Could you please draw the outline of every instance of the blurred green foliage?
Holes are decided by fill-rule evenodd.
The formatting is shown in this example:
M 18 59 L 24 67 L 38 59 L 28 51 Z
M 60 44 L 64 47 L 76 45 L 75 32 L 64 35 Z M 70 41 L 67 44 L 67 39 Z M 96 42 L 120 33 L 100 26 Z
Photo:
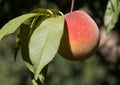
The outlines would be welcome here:
M 48 71 L 48 75 L 46 81 L 46 85 L 120 85 L 119 78 L 120 73 L 119 70 L 117 72 L 115 68 L 114 70 L 114 65 L 112 65 L 112 69 L 108 66 L 110 65 L 105 63 L 107 62 L 101 58 L 100 54 L 97 53 L 97 54 L 85 61 L 81 62 L 78 61 L 74 62 L 66 60 L 59 56 L 56 56 L 54 60 L 50 63 Z M 32 85 L 31 83 L 30 76 L 30 72 L 29 72 L 21 58 L 21 54 L 18 55 L 17 58 L 16 62 L 14 62 L 14 53 L 13 55 L 14 49 L 15 39 L 16 35 L 15 34 L 11 34 L 13 35 L 8 36 L 1 41 L 0 44 L 0 85 Z M 64 14 L 65 13 L 69 12 L 70 8 L 70 0 L 24 0 L 0 0 L 0 11 L 1 9 L 0 16 L 0 27 L 1 27 L 7 22 L 11 19 L 24 13 L 28 12 L 33 9 L 40 7 L 49 8 L 53 8 L 61 10 Z M 106 6 L 108 0 L 75 0 L 75 6 L 74 10 L 80 9 L 82 7 L 87 5 L 87 6 L 92 13 L 92 16 L 93 18 L 99 26 L 103 25 L 103 19 L 104 13 Z

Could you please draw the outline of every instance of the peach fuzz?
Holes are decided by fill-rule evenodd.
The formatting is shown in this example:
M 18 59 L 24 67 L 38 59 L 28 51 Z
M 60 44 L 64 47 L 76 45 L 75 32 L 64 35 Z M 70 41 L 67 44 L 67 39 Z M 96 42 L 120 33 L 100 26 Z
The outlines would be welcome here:
M 99 38 L 99 30 L 95 22 L 94 21 L 89 15 L 82 11 L 76 11 L 72 12 L 65 14 L 65 26 L 63 35 L 61 40 L 60 45 L 58 52 L 65 58 L 69 60 L 79 60 L 81 61 L 91 56 L 95 53 L 97 48 L 98 48 Z

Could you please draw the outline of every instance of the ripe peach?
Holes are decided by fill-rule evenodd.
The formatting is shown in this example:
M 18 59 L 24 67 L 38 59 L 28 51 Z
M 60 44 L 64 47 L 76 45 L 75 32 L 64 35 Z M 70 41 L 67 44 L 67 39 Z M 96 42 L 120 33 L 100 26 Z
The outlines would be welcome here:
M 98 46 L 99 38 L 99 31 L 97 26 L 93 19 L 88 15 L 85 12 L 81 11 L 76 11 L 66 14 L 65 15 L 65 27 L 63 35 L 61 40 L 60 45 L 58 52 L 65 58 L 69 60 L 81 60 L 81 61 L 91 56 L 95 53 Z

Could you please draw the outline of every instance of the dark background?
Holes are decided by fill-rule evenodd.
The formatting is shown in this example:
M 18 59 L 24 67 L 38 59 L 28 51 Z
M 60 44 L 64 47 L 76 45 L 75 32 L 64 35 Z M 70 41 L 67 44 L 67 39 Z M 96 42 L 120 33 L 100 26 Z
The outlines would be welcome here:
M 96 54 L 90 58 L 83 62 L 78 61 L 74 62 L 66 60 L 59 56 L 55 57 L 53 61 L 51 62 L 48 70 L 48 74 L 46 82 L 46 85 L 120 85 L 120 67 L 119 63 L 120 53 L 120 35 L 119 28 L 120 30 L 119 22 L 120 24 L 120 19 L 118 19 L 118 21 L 115 27 L 106 38 L 104 35 L 105 29 L 103 22 L 104 14 L 106 9 L 106 5 L 108 1 L 109 0 L 75 0 L 75 5 L 74 10 L 83 10 L 86 12 L 94 19 L 98 26 L 101 32 L 101 36 L 99 48 Z M 0 85 L 31 85 L 30 74 L 24 63 L 21 58 L 20 52 L 15 63 L 13 55 L 15 37 L 13 33 L 12 35 L 8 36 L 3 40 L 0 43 Z M 0 0 L 0 29 L 6 23 L 10 20 L 22 14 L 27 13 L 33 9 L 38 8 L 53 8 L 61 10 L 64 14 L 69 12 L 70 10 L 71 0 Z

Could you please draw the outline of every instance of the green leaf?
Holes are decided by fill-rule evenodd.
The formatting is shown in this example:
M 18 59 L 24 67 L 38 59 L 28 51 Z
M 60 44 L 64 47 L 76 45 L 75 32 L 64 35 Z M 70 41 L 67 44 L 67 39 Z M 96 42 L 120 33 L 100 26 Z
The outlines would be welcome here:
M 15 49 L 16 47 L 15 54 L 14 58 L 16 59 L 17 52 L 18 52 L 21 47 L 21 49 L 22 57 L 26 65 L 33 74 L 34 72 L 33 67 L 31 61 L 29 57 L 29 46 L 28 48 L 29 40 L 31 35 L 34 30 L 34 28 L 35 30 L 38 24 L 39 24 L 47 18 L 49 18 L 47 16 L 43 16 L 39 15 L 40 16 L 33 18 L 35 19 L 30 20 L 32 19 L 29 19 L 22 24 L 20 26 L 20 32 L 17 37 L 16 40 L 16 45 Z
M 31 36 L 31 35 L 35 29 L 39 26 L 41 22 L 50 17 L 51 16 L 47 16 L 41 15 L 33 19 L 30 30 L 29 36 Z
M 56 16 L 57 15 L 62 15 L 64 14 L 60 11 L 55 9 L 46 9 L 42 8 L 38 8 L 36 9 L 31 11 L 31 13 L 40 13 L 42 15 L 51 16 L 52 14 Z
M 19 37 L 17 35 L 16 40 L 16 41 L 14 53 L 14 60 L 16 63 L 16 58 L 19 50 L 20 50 L 21 47 Z
M 47 9 L 42 8 L 39 8 L 32 10 L 31 13 L 40 13 L 40 15 L 50 16 L 50 14 L 47 10 Z
M 115 25 L 118 20 L 118 19 L 120 12 L 120 0 L 109 0 L 108 5 L 107 3 L 107 7 L 104 17 L 104 22 L 107 32 L 108 32 L 113 29 Z
M 30 58 L 34 67 L 35 76 L 35 80 L 37 80 L 39 76 L 39 74 L 44 67 L 55 57 L 55 55 L 57 52 L 60 42 L 61 37 L 62 37 L 64 25 L 64 17 L 60 16 L 59 17 L 55 17 L 49 18 L 43 21 L 35 30 L 32 35 L 30 39 L 29 46 Z
M 31 72 L 33 72 L 33 69 L 31 61 L 29 55 L 29 50 L 28 46 L 29 40 L 29 36 L 30 26 L 25 24 L 23 24 L 20 26 L 20 30 L 19 39 L 20 39 L 19 44 L 21 47 L 21 49 L 22 57 L 27 67 L 28 67 Z
M 16 31 L 17 28 L 24 22 L 28 19 L 36 16 L 40 16 L 39 15 L 38 13 L 28 13 L 30 14 L 25 14 L 16 18 L 11 20 L 6 24 L 4 25 L 0 31 L 0 40 L 6 35 L 10 34 Z

